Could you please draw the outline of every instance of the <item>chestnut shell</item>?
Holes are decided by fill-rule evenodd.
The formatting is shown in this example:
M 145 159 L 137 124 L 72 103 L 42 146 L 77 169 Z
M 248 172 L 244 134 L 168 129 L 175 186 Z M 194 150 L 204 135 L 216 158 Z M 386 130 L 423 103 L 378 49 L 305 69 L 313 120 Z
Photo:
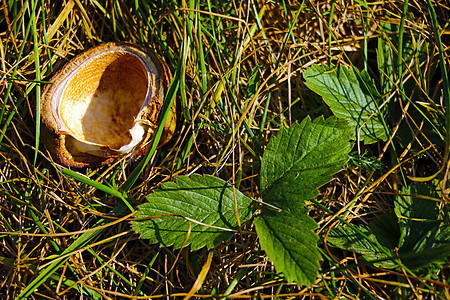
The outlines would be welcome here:
M 171 78 L 167 66 L 153 53 L 135 44 L 111 42 L 90 49 L 75 57 L 51 78 L 52 84 L 46 85 L 41 97 L 41 117 L 43 124 L 42 136 L 45 144 L 56 161 L 66 166 L 77 167 L 94 167 L 111 163 L 125 156 L 132 158 L 139 156 L 146 152 L 150 141 L 157 126 L 158 116 L 163 104 L 164 96 Z M 175 105 L 173 105 L 165 124 L 159 147 L 167 142 L 173 134 L 175 127 Z

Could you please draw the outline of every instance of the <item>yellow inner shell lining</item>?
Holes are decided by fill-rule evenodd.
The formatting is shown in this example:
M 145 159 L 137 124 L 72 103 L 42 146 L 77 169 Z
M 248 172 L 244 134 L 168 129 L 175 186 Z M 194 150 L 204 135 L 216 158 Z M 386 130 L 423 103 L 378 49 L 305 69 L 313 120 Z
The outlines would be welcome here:
M 63 121 L 77 139 L 108 146 L 116 150 L 132 141 L 132 137 L 129 131 L 133 126 L 136 118 L 145 100 L 148 88 L 147 72 L 141 60 L 135 56 L 125 52 L 115 51 L 99 55 L 77 70 L 67 84 L 63 91 L 59 109 L 60 116 Z

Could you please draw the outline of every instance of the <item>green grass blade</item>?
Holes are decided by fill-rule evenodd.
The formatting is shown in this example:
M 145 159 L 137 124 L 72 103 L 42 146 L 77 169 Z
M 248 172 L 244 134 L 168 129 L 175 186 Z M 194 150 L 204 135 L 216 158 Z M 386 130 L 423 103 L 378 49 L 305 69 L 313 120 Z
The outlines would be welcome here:
M 405 101 L 404 97 L 403 76 L 403 40 L 405 28 L 404 27 L 406 17 L 408 9 L 408 4 L 408 0 L 404 2 L 403 7 L 402 17 L 401 17 L 399 30 L 398 39 L 398 48 L 397 65 L 399 84 L 400 96 L 404 103 Z
M 159 249 L 153 257 L 149 264 L 148 264 L 136 286 L 135 290 L 133 294 L 135 296 L 137 296 L 141 291 L 142 285 L 143 285 L 146 278 L 146 277 L 150 271 L 154 264 L 161 251 L 161 249 Z M 134 299 L 136 299 L 135 297 Z
M 114 189 L 97 182 L 92 180 L 84 175 L 81 174 L 68 169 L 63 168 L 61 171 L 62 174 L 67 175 L 78 181 L 82 182 L 91 186 L 97 189 L 116 197 L 121 198 L 123 197 L 123 194 L 117 190 Z
M 439 26 L 437 21 L 437 17 L 431 0 L 427 0 L 428 7 L 436 41 L 436 46 L 438 47 L 439 55 L 439 63 L 442 75 L 443 83 L 443 87 L 444 99 L 445 107 L 447 107 L 446 112 L 446 122 L 447 120 L 446 129 L 446 139 L 445 137 L 446 146 L 443 165 L 445 165 L 449 157 L 450 149 L 450 114 L 449 110 L 450 106 L 450 86 L 448 77 L 447 70 L 445 63 L 446 62 L 444 52 L 443 46 L 439 30 Z
M 10 97 L 13 84 L 9 84 L 6 91 L 1 112 L 0 113 L 0 121 L 3 120 L 4 114 L 5 114 L 8 101 L 9 96 Z M 22 56 L 25 46 L 28 43 L 24 42 L 23 41 L 19 51 L 17 55 L 17 60 L 20 60 Z M 26 41 L 31 30 L 32 24 L 32 22 L 28 22 L 28 24 L 25 32 L 24 41 Z M 19 64 L 16 64 L 13 70 L 11 75 L 11 79 L 14 80 L 15 77 L 19 66 Z M 9 122 L 5 123 L 2 129 L 3 132 L 7 132 L 6 131 L 10 123 L 10 119 Z M 0 135 L 0 143 L 2 140 L 4 135 Z
M 17 300 L 21 299 L 25 299 L 29 296 L 53 274 L 57 271 L 59 267 L 65 263 L 71 256 L 68 256 L 61 259 L 58 259 L 44 269 L 40 271 L 38 275 L 15 299 Z M 60 254 L 60 258 L 70 253 L 75 254 L 75 250 L 76 251 L 82 248 L 90 242 L 94 238 L 100 234 L 104 229 L 98 229 L 85 232 Z M 116 216 L 121 214 L 126 211 L 127 207 L 125 204 L 121 204 L 112 211 L 109 215 Z M 101 218 L 93 227 L 93 228 L 105 225 L 114 221 L 114 218 Z
M 298 18 L 300 14 L 303 10 L 303 7 L 305 3 L 305 0 L 303 0 L 300 7 L 296 13 L 294 17 L 294 20 L 290 24 L 288 33 L 285 38 L 281 48 L 280 53 L 276 61 L 274 66 L 274 70 L 277 70 L 280 64 L 283 53 L 287 45 L 289 38 L 292 34 L 292 33 L 294 26 L 297 22 Z M 273 88 L 272 87 L 269 91 L 264 108 L 262 119 L 260 126 L 259 133 L 259 137 L 261 140 L 266 123 L 267 116 L 270 102 Z M 268 85 L 274 85 L 276 78 L 277 73 L 272 73 L 271 76 L 270 84 Z
M 126 193 L 131 189 L 141 173 L 149 162 L 156 150 L 164 128 L 164 125 L 174 100 L 179 87 L 179 77 L 181 65 L 181 60 L 180 58 L 178 66 L 165 98 L 163 107 L 162 107 L 158 122 L 159 125 L 151 142 L 150 141 L 149 149 L 140 164 L 134 169 L 132 173 L 128 178 L 126 182 L 122 185 L 121 190 Z

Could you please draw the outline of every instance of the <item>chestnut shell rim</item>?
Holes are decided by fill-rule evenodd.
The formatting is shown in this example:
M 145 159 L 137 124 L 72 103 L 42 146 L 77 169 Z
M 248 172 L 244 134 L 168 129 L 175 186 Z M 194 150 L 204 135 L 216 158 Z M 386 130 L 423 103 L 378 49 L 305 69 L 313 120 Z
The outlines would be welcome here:
M 137 157 L 145 153 L 156 128 L 159 114 L 163 104 L 165 94 L 171 79 L 170 71 L 164 62 L 153 52 L 139 45 L 125 42 L 108 42 L 87 50 L 78 55 L 63 66 L 51 79 L 54 84 L 49 84 L 44 88 L 41 98 L 41 119 L 43 124 L 42 131 L 42 139 L 56 162 L 72 167 L 94 167 L 109 164 L 126 156 L 128 160 Z M 101 148 L 103 152 L 101 156 L 89 154 L 70 153 L 66 147 L 68 138 L 78 141 L 69 128 L 59 125 L 63 123 L 56 109 L 54 103 L 59 97 L 52 98 L 55 91 L 62 93 L 65 89 L 72 76 L 84 66 L 100 55 L 115 51 L 125 53 L 138 59 L 147 73 L 147 88 L 144 99 L 140 108 L 141 120 L 135 120 L 131 129 L 138 123 L 145 127 L 144 139 L 134 145 L 128 146 L 129 150 L 121 147 L 123 151 L 118 151 L 107 146 L 83 140 L 81 142 L 88 146 Z M 164 125 L 164 129 L 158 147 L 166 143 L 174 133 L 176 121 L 176 106 L 174 102 L 170 109 L 169 115 Z M 59 119 L 57 124 L 56 115 Z

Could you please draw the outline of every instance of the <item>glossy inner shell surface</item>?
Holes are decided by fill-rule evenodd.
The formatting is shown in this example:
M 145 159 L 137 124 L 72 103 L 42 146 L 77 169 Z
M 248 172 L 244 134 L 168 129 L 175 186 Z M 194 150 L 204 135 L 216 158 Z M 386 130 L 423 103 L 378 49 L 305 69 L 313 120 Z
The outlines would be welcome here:
M 67 82 L 62 94 L 59 110 L 60 117 L 75 138 L 97 144 L 108 146 L 114 150 L 130 143 L 132 137 L 129 131 L 134 126 L 134 121 L 145 101 L 148 89 L 148 77 L 146 68 L 140 59 L 134 55 L 123 51 L 114 51 L 96 56 L 77 69 Z

